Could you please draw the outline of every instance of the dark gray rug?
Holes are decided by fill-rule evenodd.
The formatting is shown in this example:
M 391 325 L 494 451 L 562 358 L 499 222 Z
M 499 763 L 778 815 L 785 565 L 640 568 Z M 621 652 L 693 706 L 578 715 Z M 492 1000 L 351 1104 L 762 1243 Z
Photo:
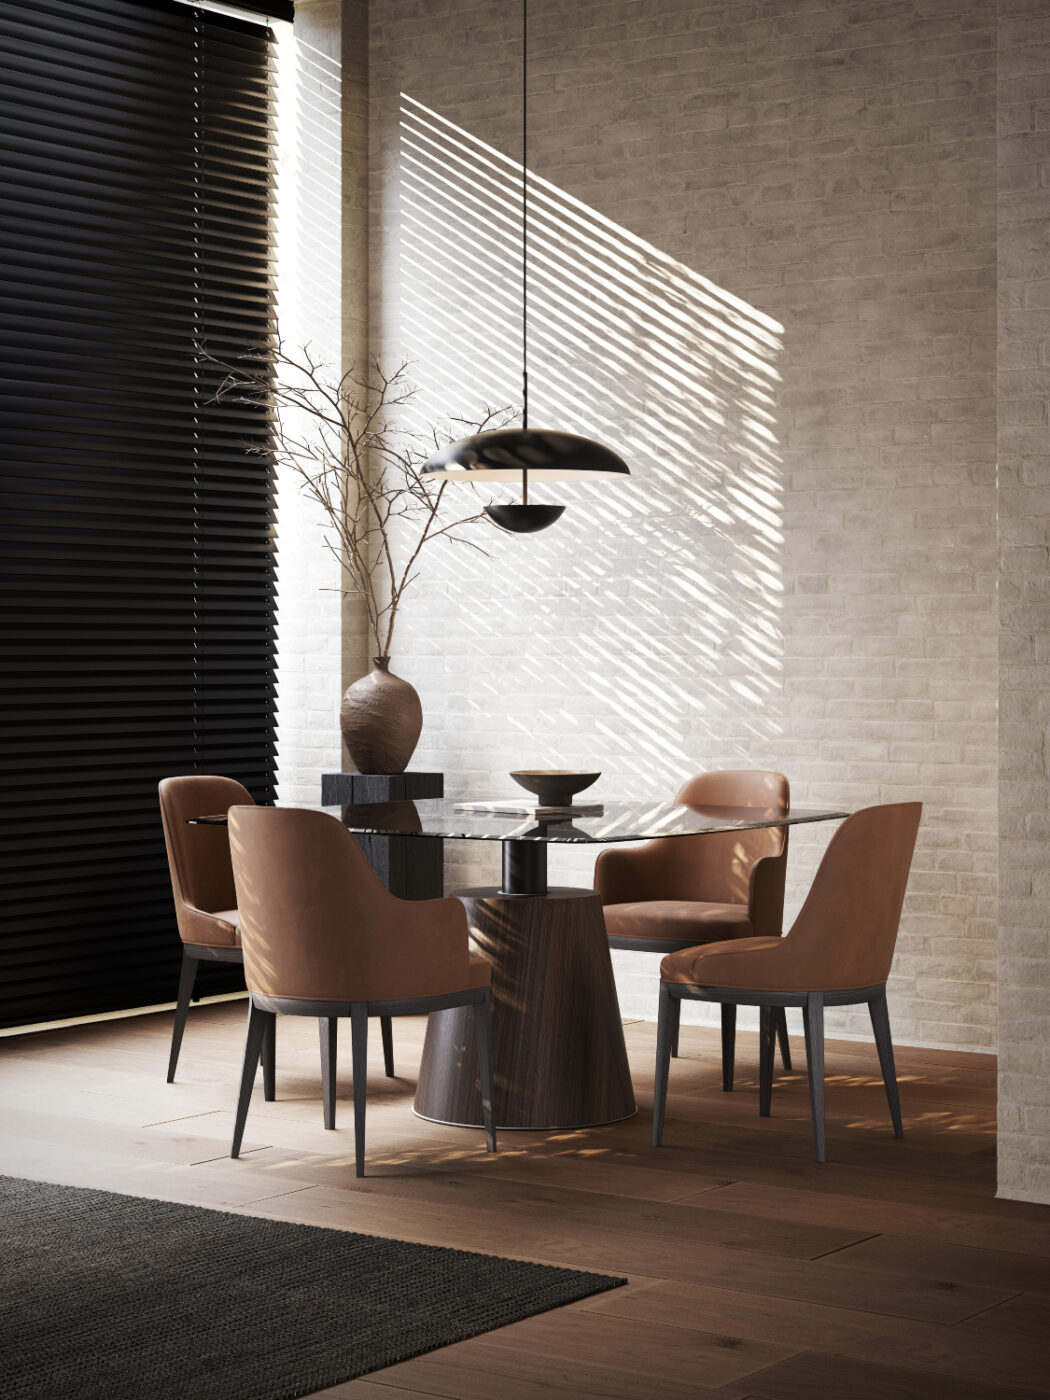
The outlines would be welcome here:
M 123 1195 L 0 1177 L 0 1394 L 12 1400 L 290 1400 L 621 1284 L 625 1279 L 365 1235 L 274 1221 Z

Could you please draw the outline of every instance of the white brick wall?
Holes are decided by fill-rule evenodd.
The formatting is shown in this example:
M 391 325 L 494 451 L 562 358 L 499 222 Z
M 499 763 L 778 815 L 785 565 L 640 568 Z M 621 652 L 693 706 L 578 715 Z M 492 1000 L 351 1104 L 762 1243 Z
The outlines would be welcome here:
M 445 770 L 450 794 L 508 792 L 510 767 L 546 764 L 602 768 L 594 796 L 669 796 L 688 773 L 715 766 L 778 766 L 790 775 L 796 803 L 847 807 L 919 797 L 927 804 L 890 992 L 897 1040 L 985 1049 L 995 1046 L 996 755 L 995 310 L 995 7 L 991 0 L 760 2 L 553 4 L 530 4 L 530 168 L 534 173 L 530 306 L 532 421 L 594 433 L 625 451 L 634 473 L 630 483 L 544 490 L 570 507 L 562 522 L 540 537 L 483 536 L 492 558 L 435 549 L 406 607 L 393 665 L 421 690 L 426 722 L 415 764 Z M 490 0 L 374 0 L 371 43 L 372 343 L 385 357 L 412 356 L 426 414 L 518 399 L 520 12 Z M 618 966 L 624 1011 L 652 1014 L 657 963 L 636 955 Z M 449 884 L 495 878 L 499 850 L 466 844 L 450 849 Z M 796 909 L 830 829 L 794 836 L 789 911 Z M 587 883 L 592 859 L 571 851 L 552 856 L 554 879 Z M 840 1012 L 834 1032 L 870 1035 L 862 1015 Z
M 1000 622 L 1000 824 L 1001 834 L 999 970 L 1003 1011 L 999 1050 L 999 1193 L 1008 1197 L 1050 1202 L 1050 816 L 1047 726 L 1050 715 L 1050 591 L 1047 568 L 1050 543 L 1050 103 L 1050 17 L 1042 0 L 1001 0 L 999 54 L 999 322 Z
M 338 366 L 341 355 L 341 120 L 340 8 L 338 0 L 300 0 L 295 26 L 281 26 L 279 56 L 279 169 L 278 254 L 279 320 L 283 336 L 294 345 L 310 341 L 315 351 Z M 340 738 L 336 718 L 340 694 L 342 651 L 338 570 L 323 547 L 323 516 L 300 493 L 296 477 L 280 472 L 277 496 L 278 535 L 277 616 L 278 797 L 283 801 L 318 802 L 320 795 L 320 773 L 341 768 Z

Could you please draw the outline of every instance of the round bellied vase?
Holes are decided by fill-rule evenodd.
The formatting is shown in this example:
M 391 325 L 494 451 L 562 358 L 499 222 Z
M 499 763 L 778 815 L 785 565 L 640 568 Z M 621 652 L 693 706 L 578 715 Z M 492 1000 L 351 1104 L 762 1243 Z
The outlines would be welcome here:
M 416 747 L 422 729 L 422 709 L 418 694 L 412 685 L 389 670 L 390 657 L 374 657 L 372 671 L 347 687 L 340 708 L 340 728 L 352 760 L 358 771 L 364 774 L 392 774 L 404 772 Z

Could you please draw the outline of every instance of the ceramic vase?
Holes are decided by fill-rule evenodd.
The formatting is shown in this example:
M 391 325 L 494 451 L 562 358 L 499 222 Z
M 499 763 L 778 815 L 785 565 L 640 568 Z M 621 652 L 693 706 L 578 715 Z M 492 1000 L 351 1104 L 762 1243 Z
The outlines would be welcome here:
M 373 670 L 349 686 L 343 698 L 340 710 L 340 728 L 352 760 L 358 771 L 364 774 L 397 774 L 405 771 L 417 744 L 422 726 L 421 702 L 413 686 L 389 670 L 389 657 L 372 658 Z

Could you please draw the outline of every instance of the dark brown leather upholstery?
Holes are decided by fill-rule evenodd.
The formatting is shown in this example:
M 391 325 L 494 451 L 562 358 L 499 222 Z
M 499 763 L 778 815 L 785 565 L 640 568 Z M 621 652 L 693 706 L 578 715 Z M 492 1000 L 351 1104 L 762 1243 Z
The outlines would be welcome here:
M 597 859 L 594 884 L 603 901 L 607 931 L 612 938 L 667 940 L 681 937 L 684 946 L 756 935 L 781 934 L 788 840 L 786 827 L 750 831 L 658 839 L 639 847 L 605 851 Z M 687 782 L 674 800 L 706 810 L 732 809 L 742 817 L 752 810 L 782 816 L 789 807 L 789 781 L 781 774 L 763 770 L 728 770 L 702 774 Z
M 661 963 L 661 979 L 668 982 L 715 988 L 762 991 L 827 992 L 882 985 L 889 974 L 922 807 L 918 802 L 864 808 L 842 822 L 829 844 L 805 902 L 791 930 L 784 938 L 755 938 L 719 942 L 668 954 Z
M 225 813 L 232 805 L 252 805 L 252 797 L 240 783 L 227 777 L 191 775 L 167 778 L 159 783 L 160 807 L 180 935 L 184 943 L 216 947 L 237 947 L 240 942 L 233 871 L 230 858 L 228 834 L 226 828 L 188 825 L 188 817 Z
M 230 809 L 230 845 L 237 890 L 246 981 L 251 992 L 264 996 L 322 1002 L 370 1002 L 432 997 L 489 986 L 489 963 L 469 955 L 466 913 L 458 899 L 403 901 L 390 894 L 378 880 L 351 834 L 334 815 L 305 809 L 244 807 Z

